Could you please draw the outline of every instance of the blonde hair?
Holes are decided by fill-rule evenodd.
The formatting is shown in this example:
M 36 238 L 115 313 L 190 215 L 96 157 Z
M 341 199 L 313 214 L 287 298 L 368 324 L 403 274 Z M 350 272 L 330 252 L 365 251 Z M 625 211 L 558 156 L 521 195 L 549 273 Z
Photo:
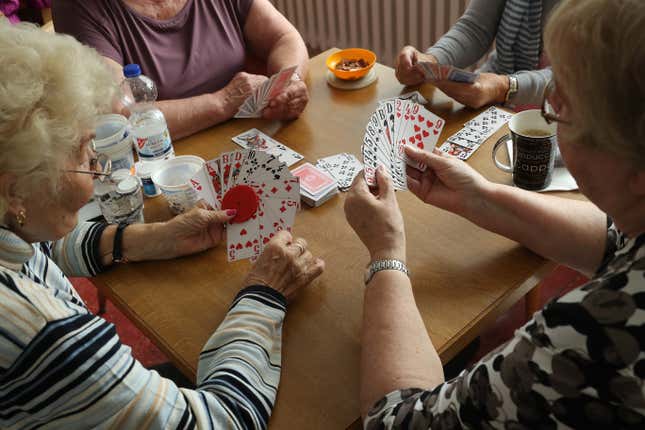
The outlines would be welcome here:
M 46 191 L 53 196 L 63 173 L 63 166 L 78 150 L 82 135 L 93 130 L 97 115 L 110 112 L 116 88 L 116 83 L 106 64 L 96 51 L 81 44 L 70 36 L 48 33 L 30 24 L 11 25 L 5 18 L 0 18 L 0 137 L 0 174 L 8 173 L 17 176 L 14 192 L 22 199 Z M 8 207 L 4 197 L 0 195 L 0 222 L 4 218 Z M 48 183 L 48 190 L 39 189 L 44 182 Z
M 545 47 L 552 63 L 553 72 L 572 106 L 572 122 L 576 128 L 567 136 L 574 140 L 623 157 L 632 160 L 637 167 L 645 169 L 645 0 L 563 0 L 552 14 L 545 31 Z

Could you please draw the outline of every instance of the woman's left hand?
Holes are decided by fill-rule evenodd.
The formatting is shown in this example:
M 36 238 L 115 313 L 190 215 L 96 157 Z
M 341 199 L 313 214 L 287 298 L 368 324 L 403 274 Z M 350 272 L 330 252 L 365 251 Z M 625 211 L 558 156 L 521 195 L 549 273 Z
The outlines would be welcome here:
M 235 211 L 218 211 L 194 208 L 190 211 L 177 216 L 159 226 L 159 233 L 154 240 L 165 243 L 165 255 L 159 257 L 168 259 L 197 253 L 214 247 L 224 239 L 225 235 L 224 224 L 235 216 Z
M 308 89 L 304 82 L 300 80 L 294 80 L 281 93 L 271 100 L 263 112 L 263 118 L 275 120 L 290 120 L 298 118 L 305 108 L 309 100 Z

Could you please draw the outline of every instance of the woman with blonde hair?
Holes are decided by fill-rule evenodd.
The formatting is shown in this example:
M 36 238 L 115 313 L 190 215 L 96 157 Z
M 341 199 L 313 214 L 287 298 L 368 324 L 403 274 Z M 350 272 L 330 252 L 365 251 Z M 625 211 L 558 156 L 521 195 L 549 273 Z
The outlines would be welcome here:
M 281 334 L 288 299 L 322 272 L 325 263 L 313 257 L 303 239 L 294 239 L 287 231 L 275 236 L 249 273 L 223 322 L 207 342 L 200 356 L 196 390 L 179 389 L 174 383 L 142 367 L 131 355 L 130 348 L 120 343 L 113 325 L 90 312 L 66 276 L 92 276 L 117 262 L 168 259 L 207 250 L 219 244 L 224 238 L 223 224 L 235 216 L 235 211 L 194 210 L 164 223 L 136 224 L 124 227 L 99 223 L 77 223 L 78 211 L 92 195 L 93 178 L 109 174 L 108 165 L 100 163 L 92 149 L 92 132 L 97 115 L 109 112 L 115 92 L 113 77 L 98 53 L 67 36 L 50 34 L 27 25 L 10 26 L 6 19 L 0 19 L 0 174 L 0 428 L 266 428 L 275 400 L 280 376 Z
M 367 429 L 539 428 L 624 429 L 645 429 L 645 141 L 645 3 L 641 0 L 562 0 L 546 28 L 545 47 L 552 61 L 554 82 L 546 88 L 543 106 L 544 119 L 558 123 L 558 139 L 564 161 L 589 202 L 569 200 L 490 182 L 464 162 L 448 156 L 406 148 L 408 156 L 429 166 L 427 171 L 408 170 L 408 188 L 423 201 L 458 214 L 484 228 L 517 241 L 542 256 L 570 266 L 592 276 L 587 284 L 549 303 L 509 340 L 451 381 L 444 381 L 441 364 L 415 305 L 411 283 L 405 270 L 405 236 L 402 217 L 389 179 L 379 172 L 378 196 L 371 195 L 363 179 L 357 181 L 346 202 L 346 217 L 374 259 L 365 295 L 361 359 L 361 408 Z M 380 260 L 399 261 L 388 265 Z M 370 211 L 369 221 L 361 215 Z

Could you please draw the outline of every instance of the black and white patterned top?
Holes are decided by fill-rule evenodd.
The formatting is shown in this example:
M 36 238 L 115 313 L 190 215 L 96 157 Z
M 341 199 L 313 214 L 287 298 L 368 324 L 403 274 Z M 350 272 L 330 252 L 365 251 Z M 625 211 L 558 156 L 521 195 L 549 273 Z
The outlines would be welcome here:
M 611 225 L 608 230 L 608 246 L 604 261 L 592 280 L 583 286 L 551 302 L 515 333 L 514 337 L 457 377 L 429 391 L 416 388 L 401 390 L 390 393 L 373 407 L 365 421 L 365 429 L 553 429 L 560 428 L 609 429 L 645 429 L 645 233 L 629 241 Z

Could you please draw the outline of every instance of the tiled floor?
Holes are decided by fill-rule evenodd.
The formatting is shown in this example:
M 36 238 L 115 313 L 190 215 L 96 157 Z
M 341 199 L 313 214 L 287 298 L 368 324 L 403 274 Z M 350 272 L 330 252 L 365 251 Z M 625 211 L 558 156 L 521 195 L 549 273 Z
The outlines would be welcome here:
M 186 386 L 188 382 L 180 379 L 173 367 L 166 364 L 169 359 L 108 300 L 106 311 L 103 317 L 115 325 L 122 342 L 132 348 L 133 356 L 141 362 L 146 367 L 155 367 L 165 376 L 174 377 L 181 386 Z M 454 375 L 466 365 L 477 360 L 498 345 L 502 343 L 512 336 L 515 329 L 523 325 L 526 321 L 524 309 L 524 301 L 522 298 L 511 310 L 496 321 L 495 325 L 482 333 L 478 341 L 468 348 L 466 352 L 456 359 L 446 375 Z M 562 295 L 585 282 L 586 278 L 573 270 L 560 266 L 548 277 L 543 281 L 541 291 L 541 303 L 544 304 L 552 298 Z M 90 280 L 83 278 L 73 278 L 72 282 L 92 312 L 98 312 L 98 301 L 95 287 Z

